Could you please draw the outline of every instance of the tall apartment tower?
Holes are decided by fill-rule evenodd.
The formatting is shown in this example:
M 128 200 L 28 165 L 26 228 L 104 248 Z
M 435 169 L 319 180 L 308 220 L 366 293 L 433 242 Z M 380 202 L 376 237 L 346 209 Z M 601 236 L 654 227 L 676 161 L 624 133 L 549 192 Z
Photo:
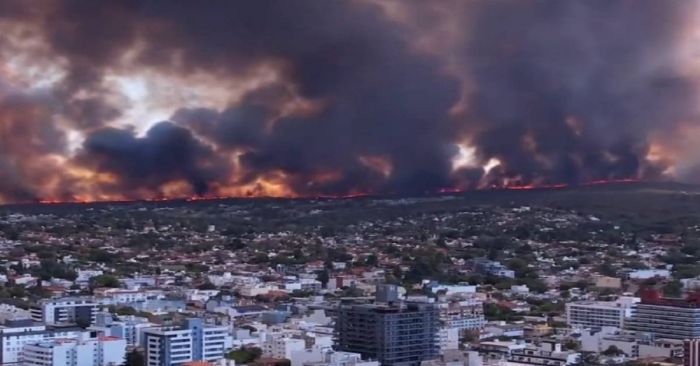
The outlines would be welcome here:
M 666 338 L 683 340 L 696 338 L 700 337 L 700 293 L 690 294 L 686 299 L 664 298 L 655 290 L 648 290 L 641 295 L 641 302 L 634 306 L 631 317 L 625 323 L 625 329 L 641 332 L 650 333 L 659 338 Z
M 437 334 L 439 326 L 439 311 L 435 304 L 423 303 L 399 302 L 396 287 L 391 285 L 379 285 L 377 293 L 377 299 L 374 304 L 342 303 L 338 307 L 335 331 L 335 348 L 341 351 L 359 353 L 363 359 L 378 360 L 382 365 L 395 366 L 415 366 L 426 360 L 434 359 L 438 356 L 439 350 L 437 339 Z
M 96 319 L 96 315 L 99 311 L 100 305 L 87 298 L 79 298 L 46 299 L 42 300 L 34 307 L 30 310 L 33 321 L 42 322 L 48 325 L 65 324 L 72 323 L 87 326 L 93 324 Z
M 224 351 L 229 347 L 230 337 L 226 326 L 213 326 L 205 325 L 201 319 L 193 318 L 187 320 L 182 327 L 162 327 L 145 329 L 144 335 L 146 366 L 168 366 L 181 365 L 186 362 L 195 361 L 207 361 L 214 362 L 220 360 L 224 357 Z

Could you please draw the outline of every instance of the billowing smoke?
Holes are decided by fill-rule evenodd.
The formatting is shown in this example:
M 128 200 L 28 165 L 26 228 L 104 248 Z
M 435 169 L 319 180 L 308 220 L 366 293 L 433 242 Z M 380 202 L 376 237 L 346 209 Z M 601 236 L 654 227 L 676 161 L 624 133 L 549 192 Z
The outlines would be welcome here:
M 57 176 L 51 172 L 60 169 L 54 156 L 65 154 L 65 137 L 60 130 L 55 127 L 52 117 L 53 100 L 46 95 L 14 94 L 0 95 L 0 200 L 36 200 L 40 195 L 51 193 L 45 190 L 56 183 Z
M 695 106 L 698 96 L 697 81 L 686 77 L 679 57 L 684 17 L 693 11 L 692 2 L 624 1 L 593 0 L 589 1 L 486 1 L 472 9 L 469 24 L 470 40 L 464 50 L 475 89 L 469 98 L 467 116 L 470 125 L 476 124 L 472 140 L 483 160 L 496 157 L 503 164 L 493 171 L 493 179 L 514 178 L 528 183 L 536 181 L 572 183 L 602 179 L 626 178 L 639 176 L 652 177 L 662 168 L 646 160 L 653 132 L 676 129 L 680 122 L 698 122 L 698 110 Z
M 186 182 L 195 194 L 202 195 L 209 191 L 209 183 L 226 176 L 227 170 L 227 163 L 219 158 L 212 150 L 193 137 L 191 131 L 168 122 L 163 122 L 153 126 L 143 138 L 134 137 L 133 132 L 112 128 L 106 128 L 93 132 L 85 142 L 76 160 L 93 171 L 111 174 L 115 177 L 111 188 L 119 193 L 125 189 L 134 191 L 144 188 L 160 187 L 169 182 L 178 181 Z
M 0 200 L 142 198 L 187 195 L 339 195 L 359 193 L 423 193 L 456 186 L 466 188 L 528 184 L 579 183 L 603 179 L 671 177 L 679 160 L 693 159 L 695 151 L 674 149 L 673 135 L 697 126 L 698 84 L 693 66 L 693 25 L 697 11 L 694 2 L 646 0 L 485 0 L 436 2 L 363 0 L 338 2 L 309 0 L 211 1 L 205 5 L 189 1 L 54 1 L 33 3 L 7 2 L 0 9 L 0 110 Z M 151 125 L 148 108 L 166 109 L 168 121 Z M 38 70 L 52 70 L 50 81 L 33 76 Z M 141 92 L 143 78 L 160 80 Z

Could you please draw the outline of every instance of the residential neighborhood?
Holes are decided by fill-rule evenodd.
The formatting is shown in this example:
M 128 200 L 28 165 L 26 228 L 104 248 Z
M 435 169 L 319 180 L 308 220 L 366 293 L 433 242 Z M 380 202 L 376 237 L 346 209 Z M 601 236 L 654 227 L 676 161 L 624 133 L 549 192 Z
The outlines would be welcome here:
M 200 205 L 152 204 L 143 203 L 32 209 L 0 215 L 2 303 L 0 309 L 2 348 L 0 364 L 53 365 L 292 365 L 557 365 L 682 363 L 690 341 L 700 336 L 700 288 L 700 227 L 637 229 L 629 219 L 619 220 L 572 210 L 526 205 L 461 205 L 455 196 L 435 196 L 421 198 L 255 202 L 214 202 Z M 356 215 L 358 208 L 372 208 L 372 215 Z

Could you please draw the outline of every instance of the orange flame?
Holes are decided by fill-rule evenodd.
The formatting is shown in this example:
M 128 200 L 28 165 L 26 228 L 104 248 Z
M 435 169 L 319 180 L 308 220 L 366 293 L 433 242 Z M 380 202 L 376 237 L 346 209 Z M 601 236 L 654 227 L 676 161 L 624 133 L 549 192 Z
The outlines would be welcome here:
M 34 204 L 36 203 L 50 205 L 63 204 L 87 204 L 100 202 L 109 203 L 152 202 L 181 201 L 193 202 L 202 201 L 212 201 L 244 197 L 270 198 L 272 197 L 320 199 L 353 199 L 373 196 L 373 192 L 352 192 L 345 194 L 341 194 L 333 195 L 329 194 L 309 195 L 306 196 L 294 194 L 287 190 L 283 195 L 264 195 L 264 194 L 252 196 L 248 195 L 212 194 L 201 196 L 169 196 L 134 199 L 122 197 L 116 197 L 112 198 L 103 196 L 97 197 L 73 196 L 65 199 L 51 198 L 40 199 L 33 202 L 19 202 L 19 204 Z M 562 183 L 554 184 L 536 184 L 493 186 L 477 189 L 465 189 L 457 187 L 445 187 L 437 190 L 433 193 L 442 194 L 456 194 L 479 190 L 508 190 L 517 191 L 540 190 L 558 190 L 576 186 L 582 187 L 615 184 L 628 184 L 641 182 L 639 179 L 631 178 L 626 178 L 622 179 L 595 180 L 574 185 L 570 185 Z

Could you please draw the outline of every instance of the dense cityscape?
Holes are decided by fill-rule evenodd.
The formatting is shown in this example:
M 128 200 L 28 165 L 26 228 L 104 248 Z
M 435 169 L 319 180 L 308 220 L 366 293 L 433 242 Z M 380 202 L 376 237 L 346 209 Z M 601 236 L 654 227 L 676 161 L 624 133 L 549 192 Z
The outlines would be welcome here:
M 271 199 L 114 203 L 79 205 L 18 205 L 0 209 L 1 365 L 284 365 L 288 366 L 465 365 L 671 365 L 697 356 L 700 339 L 700 238 L 696 193 L 673 187 L 631 184 L 607 187 L 525 192 L 500 191 L 410 198 L 392 197 L 302 200 Z M 651 205 L 645 211 L 637 209 L 640 199 Z M 547 195 L 547 205 L 533 205 Z

